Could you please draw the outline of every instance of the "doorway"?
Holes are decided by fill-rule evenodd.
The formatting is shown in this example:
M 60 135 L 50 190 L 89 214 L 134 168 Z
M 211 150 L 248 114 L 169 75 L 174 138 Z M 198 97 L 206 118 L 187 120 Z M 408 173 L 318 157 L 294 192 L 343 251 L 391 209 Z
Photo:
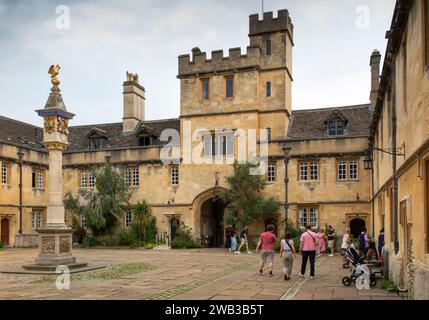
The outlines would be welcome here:
M 363 228 L 366 227 L 366 224 L 364 220 L 362 219 L 357 218 L 350 221 L 350 230 L 351 234 L 355 239 L 358 238 Z
M 170 222 L 170 228 L 171 240 L 174 240 L 176 238 L 177 232 L 178 229 L 180 225 L 180 221 L 176 218 L 172 218 Z
M 9 246 L 9 220 L 5 218 L 1 220 L 1 241 L 3 245 L 8 246 Z
M 224 246 L 224 212 L 225 206 L 222 200 L 216 197 L 206 200 L 201 206 L 201 224 L 200 228 L 201 232 L 201 239 L 207 239 L 207 243 L 208 247 L 215 248 L 220 248 Z

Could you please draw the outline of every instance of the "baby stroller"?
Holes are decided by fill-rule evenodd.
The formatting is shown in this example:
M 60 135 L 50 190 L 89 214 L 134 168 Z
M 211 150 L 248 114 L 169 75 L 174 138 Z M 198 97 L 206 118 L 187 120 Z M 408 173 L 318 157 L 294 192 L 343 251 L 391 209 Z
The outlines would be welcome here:
M 358 278 L 364 274 L 369 275 L 370 283 L 370 287 L 373 287 L 377 285 L 376 275 L 372 268 L 367 264 L 364 263 L 364 257 L 360 257 L 356 250 L 353 246 L 348 249 L 344 251 L 344 255 L 347 260 L 352 264 L 352 273 L 348 278 L 347 276 L 342 279 L 342 283 L 346 286 L 350 286 L 355 283 Z

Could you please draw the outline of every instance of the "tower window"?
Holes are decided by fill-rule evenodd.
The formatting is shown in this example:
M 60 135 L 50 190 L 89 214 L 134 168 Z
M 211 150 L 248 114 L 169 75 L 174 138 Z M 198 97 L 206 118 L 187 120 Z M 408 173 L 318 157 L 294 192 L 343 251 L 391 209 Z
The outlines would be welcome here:
M 267 40 L 266 43 L 266 55 L 271 55 L 272 53 L 272 44 L 271 40 Z
M 204 100 L 208 100 L 209 98 L 209 81 L 208 79 L 204 79 L 203 81 L 202 79 L 202 99 Z
M 102 138 L 90 138 L 89 141 L 89 149 L 91 150 L 95 150 L 103 148 L 104 140 L 106 139 Z
M 267 97 L 271 97 L 271 82 L 268 81 L 266 84 L 266 95 Z
M 204 154 L 206 157 L 215 156 L 234 156 L 234 137 L 233 133 L 225 133 L 223 134 L 209 134 L 204 137 Z
M 232 98 L 234 95 L 234 79 L 232 78 L 226 78 L 226 97 L 228 98 Z

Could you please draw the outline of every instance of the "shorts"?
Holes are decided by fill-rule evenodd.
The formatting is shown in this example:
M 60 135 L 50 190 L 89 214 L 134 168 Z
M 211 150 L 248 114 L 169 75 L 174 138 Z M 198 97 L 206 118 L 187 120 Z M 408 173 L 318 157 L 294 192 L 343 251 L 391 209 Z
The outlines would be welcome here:
M 330 248 L 333 248 L 334 246 L 334 240 L 328 240 L 328 244 Z
M 263 264 L 268 263 L 273 264 L 274 262 L 274 250 L 262 250 L 261 255 L 261 263 Z
M 248 242 L 246 238 L 241 238 L 241 245 L 246 245 Z

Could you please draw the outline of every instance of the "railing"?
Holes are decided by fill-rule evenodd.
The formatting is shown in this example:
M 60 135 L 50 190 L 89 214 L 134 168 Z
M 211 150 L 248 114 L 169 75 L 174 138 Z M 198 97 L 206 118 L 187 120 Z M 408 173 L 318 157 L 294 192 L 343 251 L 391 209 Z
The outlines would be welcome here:
M 169 236 L 167 232 L 163 232 L 165 233 L 158 233 L 156 236 L 156 240 L 155 238 L 156 245 L 167 245 L 169 248 L 171 244 L 170 234 Z

